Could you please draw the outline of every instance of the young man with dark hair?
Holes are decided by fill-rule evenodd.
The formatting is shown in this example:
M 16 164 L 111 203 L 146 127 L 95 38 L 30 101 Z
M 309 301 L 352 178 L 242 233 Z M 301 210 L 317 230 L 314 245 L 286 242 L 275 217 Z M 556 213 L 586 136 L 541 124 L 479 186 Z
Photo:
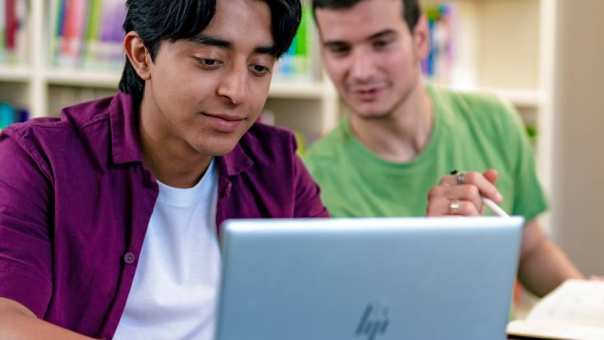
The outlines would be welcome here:
M 428 53 L 428 27 L 417 0 L 313 0 L 313 9 L 321 41 L 323 65 L 351 112 L 334 131 L 311 147 L 305 156 L 305 164 L 321 187 L 321 196 L 332 216 L 402 216 L 473 215 L 483 212 L 481 195 L 500 203 L 511 214 L 524 216 L 526 220 L 518 277 L 526 287 L 537 295 L 544 295 L 565 280 L 582 276 L 558 247 L 549 240 L 542 230 L 538 217 L 546 208 L 546 202 L 536 174 L 532 152 L 517 114 L 510 106 L 491 96 L 453 92 L 422 83 L 420 63 Z M 444 176 L 454 169 L 472 170 L 473 172 Z
M 124 47 L 128 58 L 119 91 L 114 97 L 65 108 L 60 118 L 39 119 L 9 127 L 0 136 L 0 339 L 81 339 L 85 337 L 128 339 L 212 339 L 220 261 L 218 240 L 222 221 L 229 218 L 282 217 L 318 217 L 327 215 L 315 184 L 295 154 L 295 140 L 289 132 L 255 123 L 268 95 L 272 69 L 277 58 L 288 48 L 300 21 L 300 0 L 127 0 Z

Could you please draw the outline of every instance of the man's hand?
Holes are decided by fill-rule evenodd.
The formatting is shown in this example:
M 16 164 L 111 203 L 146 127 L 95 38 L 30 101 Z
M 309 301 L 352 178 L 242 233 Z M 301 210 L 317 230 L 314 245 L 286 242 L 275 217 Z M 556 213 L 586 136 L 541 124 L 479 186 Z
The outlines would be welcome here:
M 495 183 L 497 179 L 497 171 L 490 169 L 481 174 L 477 172 L 468 172 L 466 173 L 454 171 L 449 175 L 442 178 L 439 184 L 430 191 L 428 195 L 428 199 L 427 216 L 434 216 L 457 215 L 466 216 L 477 216 L 482 214 L 484 209 L 482 201 L 482 198 L 488 198 L 499 204 L 503 198 L 496 188 Z

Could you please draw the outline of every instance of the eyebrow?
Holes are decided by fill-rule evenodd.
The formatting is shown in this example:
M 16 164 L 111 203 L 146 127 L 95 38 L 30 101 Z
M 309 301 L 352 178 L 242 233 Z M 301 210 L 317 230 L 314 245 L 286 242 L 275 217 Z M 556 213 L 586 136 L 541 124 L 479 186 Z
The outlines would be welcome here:
M 217 47 L 225 49 L 233 49 L 233 44 L 229 41 L 220 38 L 207 35 L 203 34 L 198 34 L 194 36 L 187 39 L 189 41 L 198 44 Z M 268 54 L 274 56 L 276 53 L 276 49 L 274 45 L 268 45 L 264 46 L 258 46 L 254 48 L 254 53 L 259 54 Z
M 382 31 L 380 31 L 369 36 L 366 40 L 372 40 L 391 36 L 396 35 L 395 31 L 391 29 L 386 29 Z M 340 40 L 334 40 L 332 41 L 327 41 L 322 44 L 326 47 L 342 47 L 347 46 L 350 44 L 348 42 Z
M 389 36 L 396 35 L 396 33 L 394 30 L 390 29 L 386 29 L 384 30 L 371 35 L 368 40 L 372 40 Z

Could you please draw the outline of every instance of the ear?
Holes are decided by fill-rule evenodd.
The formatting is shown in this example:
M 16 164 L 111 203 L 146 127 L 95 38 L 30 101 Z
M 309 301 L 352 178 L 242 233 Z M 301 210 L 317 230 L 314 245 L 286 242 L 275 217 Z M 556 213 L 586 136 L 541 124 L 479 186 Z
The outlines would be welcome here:
M 151 77 L 151 67 L 152 61 L 149 52 L 137 32 L 132 31 L 127 33 L 124 39 L 124 46 L 126 55 L 139 77 L 144 80 L 149 80 Z
M 417 55 L 417 56 L 420 61 L 425 59 L 428 55 L 430 47 L 430 36 L 427 18 L 425 15 L 421 15 L 418 21 L 412 34 Z

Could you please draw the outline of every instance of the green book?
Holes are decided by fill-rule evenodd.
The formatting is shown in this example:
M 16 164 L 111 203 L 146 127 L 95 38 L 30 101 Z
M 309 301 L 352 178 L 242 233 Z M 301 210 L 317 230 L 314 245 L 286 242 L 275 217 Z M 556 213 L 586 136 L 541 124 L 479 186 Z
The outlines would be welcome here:
M 86 29 L 85 38 L 85 58 L 87 61 L 91 61 L 95 59 L 95 45 L 98 40 L 99 35 L 100 31 L 100 27 L 102 11 L 102 0 L 89 0 L 89 5 L 88 9 L 87 18 L 88 25 Z
M 308 56 L 309 52 L 309 40 L 309 22 L 311 19 L 312 14 L 311 9 L 309 5 L 303 5 L 301 22 L 297 33 L 296 38 L 295 52 L 296 56 Z
M 305 77 L 309 75 L 310 69 L 310 48 L 311 40 L 310 42 L 311 35 L 310 31 L 312 26 L 312 10 L 309 5 L 305 4 L 302 9 L 302 15 L 301 22 L 294 41 L 294 60 L 293 71 L 295 76 L 300 76 Z

